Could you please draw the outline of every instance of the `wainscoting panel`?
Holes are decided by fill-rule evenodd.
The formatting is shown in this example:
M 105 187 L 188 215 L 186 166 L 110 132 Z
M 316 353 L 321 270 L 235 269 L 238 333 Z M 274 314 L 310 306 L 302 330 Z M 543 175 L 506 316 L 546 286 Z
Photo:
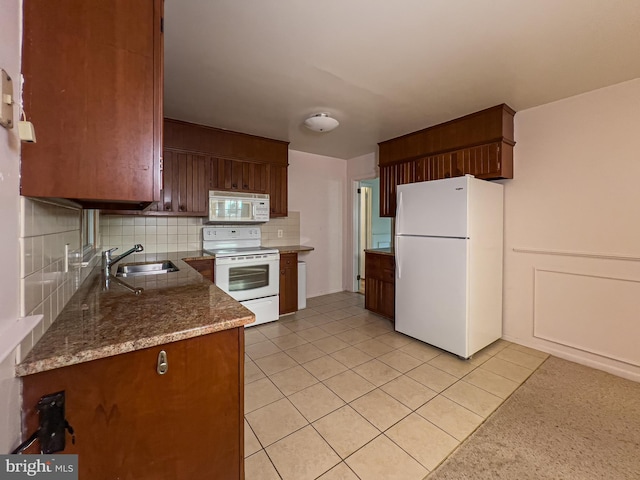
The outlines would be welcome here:
M 539 269 L 535 269 L 534 294 L 534 337 L 550 341 L 640 367 L 640 280 L 583 274 L 574 272 Z

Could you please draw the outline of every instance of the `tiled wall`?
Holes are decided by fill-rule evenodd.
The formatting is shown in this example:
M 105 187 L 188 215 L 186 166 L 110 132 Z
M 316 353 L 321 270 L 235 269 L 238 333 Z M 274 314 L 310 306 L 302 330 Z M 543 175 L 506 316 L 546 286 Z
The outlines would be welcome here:
M 127 216 L 101 215 L 100 220 L 100 232 L 101 244 L 103 248 L 111 248 L 116 247 L 122 250 L 130 249 L 133 245 L 141 243 L 147 253 L 156 253 L 197 250 L 201 248 L 203 217 L 168 217 L 146 216 Z M 290 212 L 288 217 L 274 219 L 261 226 L 263 245 L 290 245 L 299 244 L 300 238 L 300 212 Z M 278 238 L 278 230 L 282 230 L 282 237 Z
M 266 246 L 283 245 L 296 245 L 300 244 L 300 212 L 288 211 L 288 217 L 282 218 L 276 218 L 261 226 L 262 238 L 262 245 Z M 278 237 L 278 230 L 282 230 L 282 237 Z
M 42 314 L 43 318 L 39 325 L 21 343 L 19 355 L 21 361 L 55 319 L 88 273 L 88 269 L 71 268 L 65 273 L 65 244 L 69 244 L 69 251 L 80 249 L 80 238 L 81 210 L 63 207 L 27 198 L 21 196 L 20 268 L 21 316 Z
M 137 243 L 142 244 L 147 253 L 157 253 L 195 250 L 201 248 L 202 234 L 202 217 L 167 217 L 145 216 L 128 216 L 100 215 L 100 228 L 101 244 L 103 248 L 111 248 L 116 247 L 122 250 L 127 250 Z

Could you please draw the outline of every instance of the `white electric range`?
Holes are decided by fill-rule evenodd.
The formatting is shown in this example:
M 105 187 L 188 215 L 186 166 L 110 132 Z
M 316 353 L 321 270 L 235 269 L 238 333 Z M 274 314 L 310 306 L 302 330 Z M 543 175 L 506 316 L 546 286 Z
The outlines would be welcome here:
M 202 246 L 205 254 L 215 255 L 214 266 L 215 284 L 254 313 L 257 321 L 246 326 L 249 327 L 279 319 L 279 251 L 273 248 L 261 247 L 261 232 L 259 226 L 212 226 L 203 228 L 203 241 Z

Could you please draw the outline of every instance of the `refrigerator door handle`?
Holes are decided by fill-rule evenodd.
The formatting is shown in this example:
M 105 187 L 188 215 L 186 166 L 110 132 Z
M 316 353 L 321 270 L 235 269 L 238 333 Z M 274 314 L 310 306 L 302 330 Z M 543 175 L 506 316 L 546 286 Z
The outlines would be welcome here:
M 397 204 L 396 211 L 396 235 L 401 232 L 398 231 L 398 228 L 403 226 L 401 219 L 402 213 L 402 209 L 403 201 L 402 203 L 403 196 L 402 192 L 398 192 Z
M 394 238 L 395 242 L 394 248 L 395 256 L 395 265 L 396 269 L 397 279 L 401 279 L 401 263 L 400 259 L 399 242 L 397 234 Z

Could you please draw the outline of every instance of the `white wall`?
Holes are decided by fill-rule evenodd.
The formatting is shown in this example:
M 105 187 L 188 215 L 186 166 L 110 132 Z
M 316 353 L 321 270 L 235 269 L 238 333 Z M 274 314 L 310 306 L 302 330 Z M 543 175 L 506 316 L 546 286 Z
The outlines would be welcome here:
M 520 112 L 515 117 L 516 137 L 514 179 L 505 182 L 505 251 L 504 338 L 640 381 L 640 186 L 640 78 L 630 81 Z
M 300 254 L 299 259 L 307 262 L 307 296 L 312 297 L 344 290 L 343 277 L 344 256 L 346 241 L 346 220 L 345 213 L 348 209 L 346 202 L 346 191 L 347 161 L 340 159 L 290 150 L 289 155 L 288 182 L 288 209 L 300 212 L 300 244 L 314 246 L 314 251 L 307 254 Z
M 0 250 L 2 254 L 2 273 L 0 277 L 0 327 L 15 321 L 19 314 L 19 184 L 20 143 L 15 128 L 10 130 L 0 127 Z M 20 411 L 19 398 L 20 392 L 19 383 L 14 377 L 15 355 L 10 355 L 0 366 L 0 449 L 0 453 L 8 453 L 19 443 Z M 17 0 L 13 1 L 3 0 L 0 8 L 2 12 L 0 16 L 0 68 L 4 69 L 14 81 L 14 95 L 18 93 L 20 73 L 20 12 L 21 2 Z M 14 121 L 18 120 L 18 108 L 14 108 Z

